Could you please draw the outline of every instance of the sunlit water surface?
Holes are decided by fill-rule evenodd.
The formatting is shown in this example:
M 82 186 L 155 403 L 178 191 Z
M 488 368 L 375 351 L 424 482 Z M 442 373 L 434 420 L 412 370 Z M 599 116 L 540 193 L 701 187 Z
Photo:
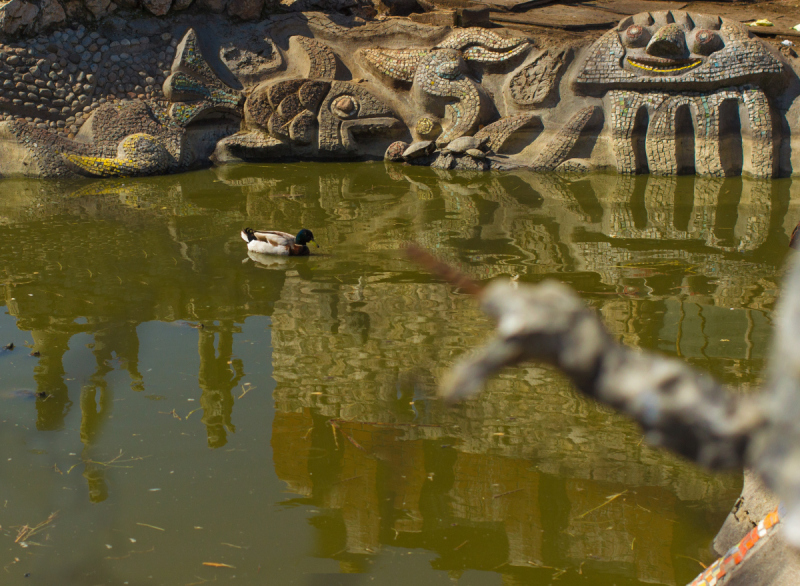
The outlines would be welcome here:
M 711 475 L 643 443 L 634 423 L 578 397 L 562 377 L 538 365 L 509 370 L 494 380 L 480 398 L 451 410 L 434 396 L 439 379 L 460 355 L 490 339 L 492 326 L 474 300 L 427 275 L 404 257 L 403 244 L 414 239 L 479 280 L 510 275 L 530 284 L 553 277 L 577 288 L 620 341 L 682 358 L 747 392 L 761 381 L 788 234 L 799 216 L 790 180 L 766 181 L 598 176 L 575 178 L 523 173 L 467 175 L 374 163 L 238 166 L 163 178 L 65 183 L 4 180 L 0 185 L 0 347 L 14 342 L 15 349 L 0 354 L 0 583 L 59 585 L 197 585 L 212 582 L 288 585 L 685 584 L 714 558 L 708 546 L 740 489 L 741 474 Z M 311 258 L 250 258 L 238 233 L 244 227 L 293 231 L 310 227 L 322 246 Z

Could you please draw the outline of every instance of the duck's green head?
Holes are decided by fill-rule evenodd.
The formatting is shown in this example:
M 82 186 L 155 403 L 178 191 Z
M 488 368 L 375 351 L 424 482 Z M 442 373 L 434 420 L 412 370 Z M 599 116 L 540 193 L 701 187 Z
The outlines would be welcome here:
M 310 230 L 306 229 L 301 229 L 298 233 L 295 240 L 296 244 L 303 245 L 307 244 L 309 242 L 314 242 L 318 248 L 319 247 L 314 238 L 313 234 Z

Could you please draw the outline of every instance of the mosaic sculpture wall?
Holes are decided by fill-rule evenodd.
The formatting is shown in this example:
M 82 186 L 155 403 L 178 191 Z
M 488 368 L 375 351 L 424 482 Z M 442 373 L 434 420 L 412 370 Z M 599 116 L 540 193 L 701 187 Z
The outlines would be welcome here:
M 735 176 L 773 177 L 793 174 L 800 164 L 790 145 L 800 119 L 800 106 L 794 105 L 800 86 L 790 60 L 738 24 L 715 16 L 674 11 L 643 13 L 625 19 L 590 46 L 555 46 L 511 30 L 430 26 L 395 17 L 373 22 L 315 13 L 278 15 L 258 22 L 230 22 L 223 16 L 187 16 L 87 30 L 82 26 L 0 47 L 0 176 L 124 176 L 172 173 L 215 163 L 296 159 L 378 159 L 442 169 L 505 170 L 516 168 L 573 173 L 609 168 L 624 174 Z

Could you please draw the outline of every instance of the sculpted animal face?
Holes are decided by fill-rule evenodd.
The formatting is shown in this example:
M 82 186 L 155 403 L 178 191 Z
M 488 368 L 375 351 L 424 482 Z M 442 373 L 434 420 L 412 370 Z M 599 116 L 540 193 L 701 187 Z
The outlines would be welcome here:
M 328 94 L 322 103 L 319 114 L 319 151 L 337 155 L 348 155 L 357 153 L 359 138 L 371 135 L 390 135 L 404 126 L 390 108 L 361 85 L 342 81 L 334 81 Z
M 576 80 L 576 88 L 632 88 L 655 87 L 667 89 L 711 89 L 746 82 L 764 82 L 784 72 L 783 64 L 760 40 L 750 37 L 750 33 L 739 24 L 719 17 L 675 11 L 642 13 L 622 20 L 619 25 L 596 42 Z
M 245 107 L 246 121 L 249 126 L 258 128 L 272 137 L 291 144 L 297 149 L 316 150 L 323 155 L 346 156 L 358 154 L 358 138 L 365 135 L 386 134 L 401 127 L 400 122 L 389 107 L 360 85 L 348 82 L 295 79 L 262 85 L 251 94 Z
M 649 25 L 625 21 L 618 27 L 617 32 L 621 43 L 625 49 L 625 55 L 621 66 L 628 71 L 644 75 L 661 75 L 676 76 L 683 75 L 700 66 L 714 53 L 724 48 L 726 35 L 720 29 L 720 20 L 716 18 L 704 18 L 697 26 L 687 13 L 681 13 L 681 22 L 666 18 L 673 13 L 655 13 L 660 18 Z M 629 25 L 622 29 L 625 24 Z

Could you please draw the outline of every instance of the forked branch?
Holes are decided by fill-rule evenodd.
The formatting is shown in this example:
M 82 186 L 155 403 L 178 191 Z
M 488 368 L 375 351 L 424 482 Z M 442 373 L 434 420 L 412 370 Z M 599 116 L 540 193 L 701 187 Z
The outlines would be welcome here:
M 565 373 L 582 393 L 633 417 L 642 427 L 648 442 L 667 448 L 710 469 L 751 466 L 783 500 L 788 513 L 783 521 L 786 538 L 800 547 L 800 260 L 792 257 L 778 310 L 777 329 L 770 362 L 769 383 L 764 393 L 739 396 L 680 360 L 623 346 L 613 339 L 595 312 L 586 307 L 569 287 L 550 281 L 534 286 L 496 281 L 483 288 L 419 248 L 410 245 L 411 256 L 438 276 L 478 296 L 485 311 L 497 320 L 497 338 L 455 366 L 439 390 L 446 401 L 457 401 L 477 394 L 488 379 L 504 367 L 527 361 L 550 363 Z

